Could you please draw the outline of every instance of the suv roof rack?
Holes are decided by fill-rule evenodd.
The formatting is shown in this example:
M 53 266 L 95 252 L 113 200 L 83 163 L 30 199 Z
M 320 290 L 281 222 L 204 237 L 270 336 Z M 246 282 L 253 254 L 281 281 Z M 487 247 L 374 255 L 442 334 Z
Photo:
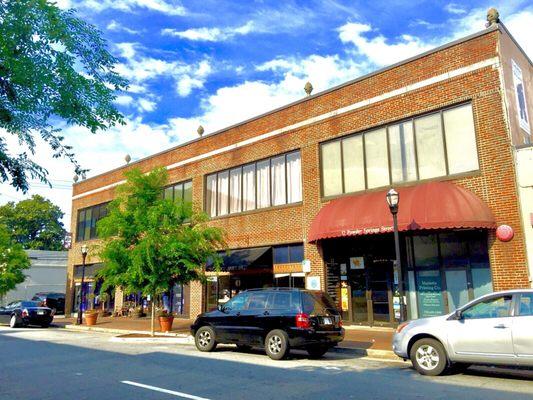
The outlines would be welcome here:
M 297 288 L 283 287 L 270 287 L 268 288 L 259 288 L 247 289 L 246 291 L 291 291 L 302 291 L 306 289 Z

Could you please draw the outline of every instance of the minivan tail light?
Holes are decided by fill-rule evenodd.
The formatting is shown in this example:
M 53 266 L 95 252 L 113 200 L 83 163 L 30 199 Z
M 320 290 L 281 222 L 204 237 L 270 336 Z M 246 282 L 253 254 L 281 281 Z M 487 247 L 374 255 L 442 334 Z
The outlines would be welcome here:
M 296 327 L 299 328 L 310 328 L 311 326 L 311 322 L 308 315 L 304 313 L 300 313 L 296 315 Z

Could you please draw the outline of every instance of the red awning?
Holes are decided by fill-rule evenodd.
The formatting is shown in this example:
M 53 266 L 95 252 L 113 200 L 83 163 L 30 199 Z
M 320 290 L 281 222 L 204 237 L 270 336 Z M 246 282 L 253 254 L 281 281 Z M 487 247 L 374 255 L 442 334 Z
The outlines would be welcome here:
M 492 212 L 482 200 L 468 190 L 448 182 L 431 182 L 411 187 L 398 188 L 400 199 L 398 217 L 398 223 L 399 231 L 452 228 L 495 228 L 496 224 Z M 309 243 L 322 239 L 391 232 L 393 228 L 392 217 L 386 201 L 387 190 L 357 195 L 344 197 L 333 200 L 322 208 L 312 223 L 308 237 Z

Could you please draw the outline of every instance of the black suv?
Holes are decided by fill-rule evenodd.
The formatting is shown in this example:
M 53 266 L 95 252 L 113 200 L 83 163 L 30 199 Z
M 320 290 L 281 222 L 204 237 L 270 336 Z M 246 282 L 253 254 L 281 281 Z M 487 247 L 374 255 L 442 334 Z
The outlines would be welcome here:
M 47 307 L 53 310 L 57 314 L 64 314 L 65 310 L 65 293 L 47 292 L 41 292 L 35 294 L 31 300 L 34 301 L 40 301 L 44 307 Z
M 284 359 L 292 347 L 306 349 L 311 357 L 320 357 L 345 338 L 340 315 L 329 296 L 323 292 L 286 288 L 269 288 L 267 289 L 253 289 L 242 292 L 216 310 L 199 315 L 191 328 L 191 333 L 195 338 L 196 347 L 201 351 L 213 351 L 218 343 L 233 344 L 244 350 L 254 346 L 264 346 L 266 352 L 269 357 L 276 360 Z

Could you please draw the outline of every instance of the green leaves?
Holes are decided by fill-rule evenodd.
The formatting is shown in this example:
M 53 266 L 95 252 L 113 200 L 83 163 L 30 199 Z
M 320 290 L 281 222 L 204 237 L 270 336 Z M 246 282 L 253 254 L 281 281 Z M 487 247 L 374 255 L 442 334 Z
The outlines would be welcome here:
M 114 106 L 115 92 L 126 88 L 128 83 L 113 70 L 117 61 L 106 49 L 106 42 L 95 27 L 77 18 L 72 10 L 62 11 L 52 3 L 44 0 L 0 0 L 0 128 L 13 135 L 33 154 L 35 147 L 34 134 L 38 134 L 54 151 L 54 157 L 67 157 L 73 164 L 77 174 L 85 172 L 77 162 L 71 149 L 63 144 L 63 139 L 53 127 L 61 120 L 69 125 L 83 126 L 93 133 L 123 123 L 123 117 Z M 28 190 L 28 176 L 47 182 L 47 171 L 30 160 L 27 154 L 12 155 L 8 151 L 5 138 L 0 136 L 0 180 L 5 181 L 10 180 L 13 186 L 24 191 Z
M 106 266 L 97 273 L 104 280 L 103 289 L 120 286 L 127 293 L 142 291 L 146 296 L 165 292 L 175 283 L 186 284 L 194 280 L 203 279 L 204 267 L 208 260 L 214 260 L 216 266 L 220 265 L 221 260 L 216 250 L 225 247 L 222 230 L 207 225 L 207 215 L 193 211 L 191 203 L 181 203 L 163 199 L 162 195 L 167 179 L 166 169 L 160 168 L 143 175 L 137 168 L 126 173 L 127 183 L 117 189 L 117 199 L 110 203 L 108 216 L 98 222 L 97 227 L 99 235 L 104 241 L 99 253 Z
M 11 290 L 15 288 L 17 284 L 22 283 L 25 279 L 24 270 L 30 267 L 30 262 L 27 254 L 23 251 L 22 246 L 13 242 L 6 227 L 0 224 L 0 296 L 4 295 Z
M 59 207 L 43 197 L 35 194 L 31 199 L 23 200 L 17 203 L 10 202 L 0 207 L 0 224 L 4 225 L 8 230 L 13 241 L 22 245 L 25 249 L 48 250 L 53 250 L 58 251 L 64 249 L 64 243 L 66 232 L 61 221 L 64 214 Z

